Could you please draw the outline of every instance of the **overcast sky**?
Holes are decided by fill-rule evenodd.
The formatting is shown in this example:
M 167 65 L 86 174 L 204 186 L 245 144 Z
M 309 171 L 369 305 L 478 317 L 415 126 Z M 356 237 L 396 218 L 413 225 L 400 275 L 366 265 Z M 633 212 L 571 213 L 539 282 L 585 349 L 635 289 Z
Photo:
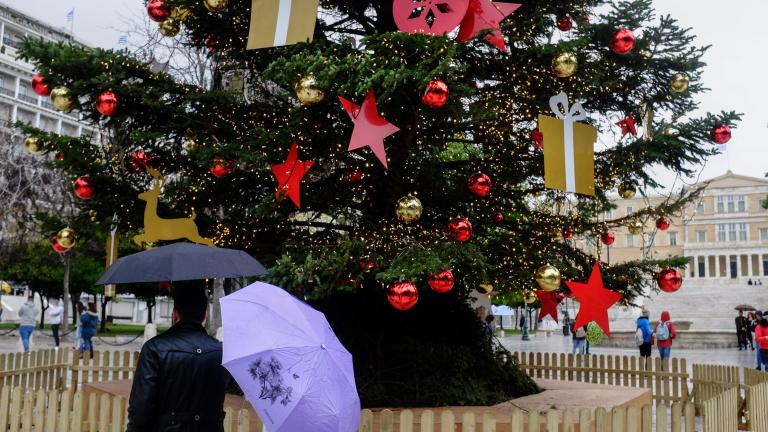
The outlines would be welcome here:
M 705 179 L 722 174 L 728 169 L 740 174 L 763 177 L 768 170 L 768 137 L 768 99 L 768 94 L 764 80 L 768 70 L 768 62 L 764 53 L 768 44 L 768 32 L 764 21 L 768 13 L 768 0 L 737 0 L 733 5 L 697 0 L 654 0 L 658 12 L 676 17 L 686 27 L 692 27 L 700 45 L 713 45 L 704 60 L 708 63 L 703 79 L 710 92 L 700 97 L 702 111 L 733 110 L 744 113 L 743 121 L 735 131 L 725 153 L 710 159 L 700 178 Z M 32 16 L 55 26 L 69 27 L 65 16 L 70 9 L 75 8 L 74 29 L 76 36 L 92 44 L 105 47 L 117 47 L 121 30 L 126 27 L 126 17 L 143 14 L 143 1 L 137 0 L 0 0 Z

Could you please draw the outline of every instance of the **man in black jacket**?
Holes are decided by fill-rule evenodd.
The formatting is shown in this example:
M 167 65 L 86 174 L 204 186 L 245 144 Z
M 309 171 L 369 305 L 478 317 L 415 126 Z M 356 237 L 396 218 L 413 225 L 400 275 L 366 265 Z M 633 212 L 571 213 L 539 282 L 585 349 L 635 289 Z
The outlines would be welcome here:
M 223 406 L 225 390 L 229 375 L 222 366 L 222 344 L 208 335 L 202 325 L 207 313 L 207 296 L 202 288 L 185 286 L 178 288 L 174 294 L 173 326 L 162 334 L 147 341 L 142 348 L 132 386 L 128 411 L 128 432 L 223 432 Z

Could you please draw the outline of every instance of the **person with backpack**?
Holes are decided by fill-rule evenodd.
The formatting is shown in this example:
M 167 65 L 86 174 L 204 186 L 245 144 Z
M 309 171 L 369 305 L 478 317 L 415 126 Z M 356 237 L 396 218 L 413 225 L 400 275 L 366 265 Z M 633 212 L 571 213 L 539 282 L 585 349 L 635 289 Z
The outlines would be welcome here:
M 645 358 L 646 360 L 650 358 L 652 349 L 651 339 L 653 334 L 649 320 L 650 312 L 644 309 L 641 314 L 641 316 L 637 319 L 637 323 L 635 336 L 635 340 L 640 352 L 640 356 Z
M 586 343 L 587 333 L 586 326 L 583 326 L 577 329 L 572 327 L 573 341 L 573 346 L 572 353 L 584 355 L 586 351 Z
M 670 320 L 670 313 L 667 311 L 662 311 L 661 318 L 654 331 L 655 339 L 662 362 L 662 368 L 664 364 L 664 361 L 670 357 L 673 339 L 675 339 L 677 335 L 676 329 L 674 325 Z

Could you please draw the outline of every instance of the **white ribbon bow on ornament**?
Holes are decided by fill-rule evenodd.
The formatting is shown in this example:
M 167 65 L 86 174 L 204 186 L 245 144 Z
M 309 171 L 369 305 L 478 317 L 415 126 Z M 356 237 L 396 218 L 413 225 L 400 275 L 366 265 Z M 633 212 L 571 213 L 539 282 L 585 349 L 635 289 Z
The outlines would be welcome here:
M 576 192 L 575 166 L 574 153 L 574 138 L 573 123 L 577 121 L 586 120 L 587 116 L 581 104 L 577 102 L 570 106 L 568 96 L 564 91 L 556 95 L 551 97 L 549 103 L 552 110 L 557 118 L 563 120 L 564 124 L 564 147 L 565 169 L 566 191 L 572 192 Z

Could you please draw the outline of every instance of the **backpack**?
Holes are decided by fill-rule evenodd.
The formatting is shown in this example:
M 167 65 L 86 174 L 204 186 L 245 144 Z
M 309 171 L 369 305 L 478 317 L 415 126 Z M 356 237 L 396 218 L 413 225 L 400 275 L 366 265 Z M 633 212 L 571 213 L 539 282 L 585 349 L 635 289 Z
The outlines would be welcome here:
M 645 343 L 645 339 L 643 331 L 640 327 L 638 327 L 635 334 L 635 340 L 636 344 L 638 347 L 644 344 Z
M 669 340 L 670 336 L 669 328 L 668 327 L 666 322 L 662 322 L 657 326 L 656 333 L 656 339 L 659 341 L 664 341 Z
M 585 327 L 581 327 L 575 332 L 575 336 L 577 339 L 581 339 L 586 338 L 587 334 L 584 328 Z

